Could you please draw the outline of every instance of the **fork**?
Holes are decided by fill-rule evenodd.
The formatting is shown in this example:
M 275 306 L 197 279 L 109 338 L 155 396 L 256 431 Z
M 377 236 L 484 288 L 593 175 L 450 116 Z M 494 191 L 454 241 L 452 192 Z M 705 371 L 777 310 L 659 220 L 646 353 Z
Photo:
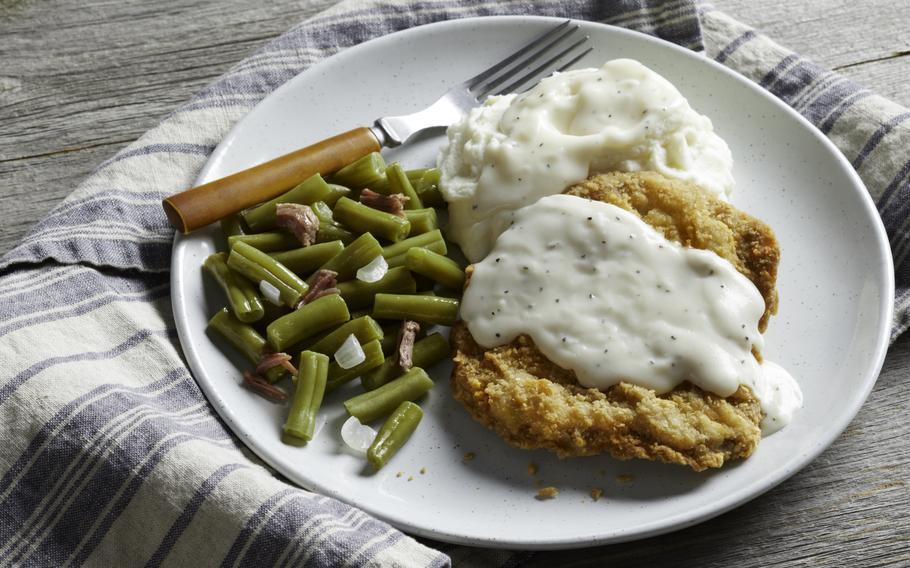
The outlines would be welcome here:
M 356 128 L 234 174 L 190 189 L 164 199 L 162 205 L 171 225 L 184 234 L 279 195 L 316 173 L 328 174 L 361 157 L 385 147 L 397 147 L 422 132 L 451 125 L 459 120 L 488 97 L 513 92 L 532 86 L 544 76 L 568 69 L 591 51 L 588 36 L 577 37 L 580 26 L 567 20 L 541 34 L 500 61 L 476 75 L 452 87 L 427 108 L 411 114 L 378 118 L 371 127 Z

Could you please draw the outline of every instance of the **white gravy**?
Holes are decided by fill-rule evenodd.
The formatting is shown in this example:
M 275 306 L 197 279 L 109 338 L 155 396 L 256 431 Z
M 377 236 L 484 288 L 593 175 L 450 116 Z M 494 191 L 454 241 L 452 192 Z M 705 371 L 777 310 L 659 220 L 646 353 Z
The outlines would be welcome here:
M 762 402 L 766 418 L 762 425 L 767 434 L 785 425 L 802 401 L 798 385 L 781 367 L 770 363 L 759 364 L 751 352 L 764 346 L 757 325 L 764 311 L 764 300 L 752 282 L 713 252 L 687 248 L 669 240 L 634 215 L 612 205 L 567 195 L 552 195 L 511 213 L 508 228 L 499 236 L 489 256 L 474 265 L 474 274 L 462 300 L 461 315 L 477 343 L 488 348 L 508 343 L 523 333 L 531 337 L 544 355 L 559 366 L 573 370 L 582 385 L 603 390 L 623 380 L 665 393 L 686 380 L 716 395 L 731 396 L 741 383 L 750 386 Z

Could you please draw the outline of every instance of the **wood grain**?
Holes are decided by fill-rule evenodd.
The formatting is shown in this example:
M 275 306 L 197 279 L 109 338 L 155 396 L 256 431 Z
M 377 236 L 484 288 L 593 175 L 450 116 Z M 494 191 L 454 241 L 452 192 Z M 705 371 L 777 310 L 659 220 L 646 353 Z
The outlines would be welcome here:
M 0 208 L 6 219 L 0 230 L 0 255 L 9 249 L 25 230 L 71 190 L 92 168 L 160 121 L 172 109 L 263 43 L 296 22 L 332 4 L 332 0 L 281 0 L 256 4 L 241 0 L 173 0 L 162 4 L 139 0 L 68 0 L 28 1 L 0 0 Z M 759 499 L 713 520 L 676 533 L 637 542 L 594 549 L 540 553 L 530 557 L 529 566 L 687 566 L 747 568 L 777 566 L 910 566 L 910 538 L 906 529 L 910 501 L 910 335 L 892 347 L 881 376 L 867 403 L 845 433 L 810 466 Z M 826 66 L 834 67 L 878 92 L 910 107 L 909 3 L 890 0 L 781 2 L 774 0 L 714 0 L 716 6 Z M 493 552 L 461 550 L 455 565 L 485 565 L 498 556 Z

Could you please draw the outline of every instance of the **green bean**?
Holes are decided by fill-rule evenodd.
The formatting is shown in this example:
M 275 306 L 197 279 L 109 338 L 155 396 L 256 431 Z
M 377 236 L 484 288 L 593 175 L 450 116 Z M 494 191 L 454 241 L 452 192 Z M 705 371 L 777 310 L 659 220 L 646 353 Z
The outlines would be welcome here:
M 363 362 L 349 369 L 343 369 L 336 361 L 332 361 L 329 366 L 327 390 L 330 391 L 383 364 L 384 358 L 379 340 L 374 340 L 362 345 L 365 357 Z
M 462 290 L 465 282 L 465 273 L 457 262 L 447 257 L 422 248 L 412 248 L 407 253 L 405 259 L 405 266 L 413 272 L 430 278 L 442 285 L 455 290 Z
M 445 206 L 445 201 L 438 187 L 440 179 L 440 171 L 435 168 L 427 169 L 421 179 L 415 183 L 415 189 L 423 202 L 425 206 L 436 207 L 441 207 Z
M 418 183 L 420 179 L 424 176 L 430 171 L 436 168 L 418 168 L 414 169 L 406 170 L 405 173 L 409 181 L 413 184 Z
M 293 234 L 285 232 L 268 232 L 264 233 L 231 236 L 228 239 L 229 248 L 233 249 L 236 243 L 242 242 L 264 252 L 285 251 L 298 248 L 300 247 L 300 243 Z
M 435 297 L 436 293 L 431 289 L 427 289 L 417 292 L 417 295 L 424 296 L 431 296 Z
M 438 218 L 435 209 L 431 208 L 422 208 L 424 209 L 408 210 L 404 212 L 405 216 L 411 224 L 411 229 L 409 235 L 411 237 L 432 231 L 438 229 Z
M 447 248 L 441 232 L 437 229 L 426 233 L 421 234 L 387 246 L 382 248 L 382 253 L 390 267 L 403 266 L 405 262 L 405 254 L 413 247 L 428 248 L 440 254 L 447 254 Z
M 240 321 L 248 323 L 256 321 L 262 318 L 264 314 L 264 308 L 257 292 L 249 280 L 240 276 L 229 269 L 226 262 L 227 254 L 221 252 L 210 255 L 204 262 L 203 266 L 213 277 L 226 294 L 231 311 Z
M 300 298 L 308 291 L 308 285 L 289 269 L 265 253 L 243 242 L 238 242 L 234 244 L 228 259 L 228 266 L 256 283 L 264 280 L 279 290 L 281 302 L 290 307 L 295 307 Z
M 263 302 L 264 310 L 264 314 L 262 318 L 256 322 L 256 327 L 264 334 L 268 325 L 274 321 L 290 313 L 291 309 L 283 304 L 276 305 L 268 301 Z
M 375 209 L 345 197 L 337 202 L 334 211 L 335 216 L 338 220 L 355 233 L 370 233 L 396 243 L 406 238 L 411 228 L 410 223 L 406 217 L 396 215 Z
M 300 357 L 299 371 L 294 394 L 290 404 L 289 413 L 283 428 L 284 434 L 308 441 L 312 440 L 315 428 L 316 415 L 321 405 L 325 391 L 329 364 L 329 359 L 325 354 L 303 351 Z
M 375 282 L 365 282 L 358 280 L 351 280 L 338 284 L 339 292 L 350 308 L 356 309 L 371 305 L 376 293 L 414 293 L 416 289 L 416 283 L 408 270 L 403 267 L 397 267 L 389 270 L 381 279 Z
M 353 278 L 359 269 L 370 262 L 382 253 L 382 248 L 378 241 L 369 233 L 365 233 L 352 242 L 340 253 L 322 265 L 319 269 L 331 270 L 337 273 L 337 280 L 341 282 Z
M 378 293 L 374 300 L 373 317 L 379 319 L 405 319 L 434 324 L 445 325 L 453 325 L 458 315 L 459 301 L 449 298 L 429 296 Z
M 351 189 L 343 185 L 335 183 L 327 183 L 332 191 L 322 202 L 326 203 L 330 208 L 334 206 L 339 198 L 343 196 L 347 196 L 353 193 Z
M 416 429 L 422 419 L 423 413 L 419 406 L 410 401 L 406 401 L 401 403 L 384 423 L 367 452 L 367 458 L 370 464 L 377 470 L 381 469 L 404 445 Z
M 386 177 L 388 181 L 389 188 L 388 192 L 391 194 L 402 194 L 408 198 L 404 205 L 405 210 L 415 210 L 424 208 L 421 201 L 404 171 L 398 163 L 393 163 L 386 168 Z
M 253 327 L 242 322 L 232 315 L 228 308 L 223 308 L 212 317 L 208 323 L 209 329 L 214 330 L 245 356 L 252 364 L 258 364 L 261 359 L 263 350 L 266 345 L 266 341 Z
M 342 196 L 350 193 L 345 187 L 327 184 L 319 174 L 315 174 L 292 189 L 285 193 L 256 207 L 243 212 L 243 217 L 252 231 L 260 232 L 276 227 L 276 206 L 280 203 L 295 203 L 309 205 L 318 201 L 332 203 Z
M 357 338 L 358 342 L 362 345 L 374 340 L 383 340 L 384 331 L 375 320 L 368 316 L 364 316 L 356 319 L 352 319 L 320 338 L 310 346 L 309 350 L 332 356 L 341 346 L 352 333 Z
M 319 225 L 317 229 L 317 242 L 325 242 L 329 240 L 339 240 L 346 244 L 354 241 L 355 235 L 346 229 L 340 224 L 334 220 L 333 211 L 326 203 L 320 201 L 310 205 L 319 221 Z
M 451 354 L 448 340 L 438 333 L 434 333 L 415 342 L 412 351 L 412 362 L 415 367 L 427 368 L 447 358 Z M 362 386 L 368 390 L 374 390 L 394 379 L 401 371 L 396 357 L 388 357 L 381 366 L 365 374 L 361 378 Z M 396 333 L 396 341 L 393 350 L 397 345 L 397 330 Z
M 284 265 L 299 276 L 303 277 L 308 276 L 344 250 L 344 245 L 340 239 L 328 242 L 320 243 L 288 251 L 269 254 L 276 260 Z
M 316 243 L 322 243 L 334 241 L 340 241 L 345 245 L 350 244 L 357 237 L 355 235 L 340 225 L 323 225 L 317 228 L 316 239 Z
M 372 310 L 371 306 L 370 308 L 359 309 L 351 311 L 351 319 L 355 319 L 366 316 L 371 316 Z
M 357 417 L 361 423 L 367 423 L 390 414 L 404 401 L 413 401 L 423 396 L 433 387 L 434 383 L 422 368 L 414 367 L 398 378 L 374 390 L 360 394 L 344 402 L 345 408 L 350 415 Z
M 242 218 L 239 214 L 233 214 L 221 219 L 220 223 L 220 227 L 225 240 L 226 241 L 232 236 L 243 235 L 247 233 Z
M 219 334 L 246 357 L 253 365 L 258 365 L 266 348 L 266 341 L 253 327 L 242 322 L 232 315 L 228 309 L 224 308 L 212 317 L 208 327 Z M 266 379 L 270 382 L 274 383 L 284 375 L 286 371 L 283 367 L 277 366 L 266 371 Z
M 380 180 L 385 178 L 386 163 L 378 152 L 373 152 L 344 167 L 331 176 L 332 183 L 337 183 L 352 189 L 360 189 L 366 187 L 372 187 Z
M 343 299 L 337 294 L 331 294 L 317 299 L 274 321 L 267 328 L 266 333 L 269 345 L 276 351 L 283 351 L 285 348 L 325 330 L 349 320 L 349 311 Z

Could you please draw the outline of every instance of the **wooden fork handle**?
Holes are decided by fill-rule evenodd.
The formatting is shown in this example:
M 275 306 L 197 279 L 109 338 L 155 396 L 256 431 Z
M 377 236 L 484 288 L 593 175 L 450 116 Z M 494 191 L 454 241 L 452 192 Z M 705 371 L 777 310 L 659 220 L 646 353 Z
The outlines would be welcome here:
M 380 149 L 380 143 L 369 128 L 361 127 L 343 133 L 242 171 L 187 190 L 164 199 L 162 203 L 166 216 L 175 229 L 185 234 L 249 207 L 280 195 L 316 173 L 325 174 L 331 173 L 361 157 Z

